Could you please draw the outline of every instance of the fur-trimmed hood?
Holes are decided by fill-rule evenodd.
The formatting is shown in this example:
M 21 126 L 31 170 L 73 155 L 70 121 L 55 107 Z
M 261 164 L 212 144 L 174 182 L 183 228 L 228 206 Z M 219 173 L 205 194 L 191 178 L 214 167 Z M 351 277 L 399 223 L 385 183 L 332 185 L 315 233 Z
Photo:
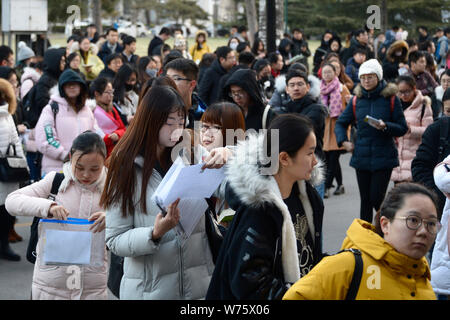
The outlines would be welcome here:
M 78 41 L 74 41 L 71 46 L 70 49 L 70 53 L 76 52 L 80 51 L 80 46 Z M 96 44 L 92 43 L 90 43 L 90 45 L 89 52 L 94 55 L 97 55 L 99 50 Z
M 409 47 L 406 41 L 402 40 L 397 40 L 390 46 L 387 52 L 386 57 L 389 62 L 398 62 L 407 63 L 408 61 L 408 53 Z M 402 50 L 402 52 L 401 56 L 395 56 L 395 52 L 398 50 Z
M 315 98 L 316 99 L 318 99 L 320 95 L 320 79 L 316 77 L 313 75 L 309 75 L 308 78 L 309 84 L 310 82 L 310 87 L 309 94 Z M 285 92 L 286 86 L 286 79 L 285 75 L 281 75 L 276 78 L 275 79 L 275 88 L 280 94 L 284 92 Z
M 14 90 L 12 86 L 7 80 L 3 79 L 0 78 L 0 92 L 2 92 L 4 97 L 5 101 L 2 101 L 3 104 L 7 104 L 8 106 L 7 110 L 11 115 L 15 113 L 17 105 L 17 101 L 16 99 Z
M 264 134 L 250 135 L 247 140 L 239 142 L 235 150 L 234 156 L 229 161 L 226 168 L 226 178 L 229 186 L 238 199 L 234 199 L 246 206 L 257 208 L 263 208 L 270 204 L 278 208 L 283 216 L 282 233 L 282 261 L 284 277 L 287 282 L 295 282 L 300 278 L 299 269 L 300 271 L 297 253 L 297 245 L 294 228 L 291 216 L 287 206 L 283 200 L 277 183 L 274 177 L 259 164 L 267 162 L 267 157 L 263 157 L 264 145 Z M 306 191 L 306 185 L 305 181 L 299 181 L 300 198 L 304 207 L 307 216 L 310 229 L 314 230 L 313 218 L 312 214 L 313 210 Z M 314 169 L 310 182 L 314 185 L 320 184 L 324 177 L 323 165 L 319 162 Z M 237 210 L 235 201 L 229 201 L 230 207 Z
M 375 93 L 378 93 L 385 98 L 389 98 L 397 94 L 398 90 L 398 88 L 396 84 L 392 83 L 386 83 L 383 79 L 379 84 L 377 88 L 375 89 Z M 368 92 L 360 85 L 362 84 L 358 84 L 354 90 L 354 94 L 359 98 L 363 97 L 368 95 Z

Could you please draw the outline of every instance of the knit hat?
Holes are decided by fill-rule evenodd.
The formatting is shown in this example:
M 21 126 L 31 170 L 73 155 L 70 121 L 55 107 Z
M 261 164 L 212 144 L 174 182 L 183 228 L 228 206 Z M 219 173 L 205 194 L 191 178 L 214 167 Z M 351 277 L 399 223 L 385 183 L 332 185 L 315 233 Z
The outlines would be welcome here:
M 33 50 L 27 46 L 25 42 L 21 41 L 18 44 L 18 55 L 17 59 L 19 62 L 22 61 L 26 60 L 35 56 L 35 54 Z
M 360 79 L 362 75 L 371 74 L 376 74 L 380 82 L 383 78 L 383 71 L 382 67 L 378 61 L 379 60 L 374 59 L 370 59 L 362 64 L 359 69 L 358 78 Z

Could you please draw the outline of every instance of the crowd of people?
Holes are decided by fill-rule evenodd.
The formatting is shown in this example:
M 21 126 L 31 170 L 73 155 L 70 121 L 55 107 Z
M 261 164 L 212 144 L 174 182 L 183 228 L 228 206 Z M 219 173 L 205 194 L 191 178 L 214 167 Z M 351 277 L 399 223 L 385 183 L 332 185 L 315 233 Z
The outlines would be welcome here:
M 311 53 L 305 33 L 298 27 L 280 39 L 277 52 L 267 52 L 257 33 L 251 44 L 245 26 L 233 27 L 227 44 L 211 50 L 205 31 L 198 31 L 190 47 L 182 31 L 163 28 L 148 44 L 147 56 L 136 56 L 136 39 L 111 27 L 101 36 L 91 24 L 84 33 L 77 29 L 64 47 L 50 47 L 41 54 L 20 42 L 15 65 L 14 53 L 8 46 L 0 46 L 0 152 L 6 158 L 12 145 L 16 158 L 26 159 L 30 179 L 14 182 L 0 177 L 0 259 L 20 261 L 10 244 L 24 239 L 14 230 L 15 216 L 31 216 L 43 219 L 88 219 L 94 233 L 104 232 L 102 265 L 81 265 L 81 288 L 67 288 L 68 265 L 46 265 L 44 258 L 41 233 L 34 253 L 36 258 L 32 283 L 31 299 L 108 299 L 108 287 L 119 299 L 448 299 L 450 295 L 449 221 L 450 201 L 450 151 L 448 118 L 450 114 L 450 28 L 438 28 L 433 37 L 425 27 L 418 27 L 419 39 L 408 39 L 408 32 L 396 27 L 376 36 L 373 29 L 364 28 L 350 32 L 344 42 L 334 31 L 325 30 L 319 47 Z M 151 198 L 175 160 L 173 155 L 181 143 L 185 147 L 175 154 L 190 163 L 203 163 L 203 169 L 225 168 L 225 178 L 215 193 L 206 200 L 207 208 L 189 237 L 183 238 L 176 228 L 180 221 L 179 198 L 164 209 Z M 352 152 L 350 166 L 355 169 L 361 204 L 359 215 L 349 228 L 340 253 L 331 255 L 323 251 L 324 199 L 346 193 L 339 157 L 346 152 Z M 358 269 L 376 268 L 379 278 L 372 280 L 369 270 L 358 277 Z M 248 134 L 228 136 L 229 131 Z M 173 36 L 173 48 L 165 42 Z M 389 182 L 394 181 L 395 187 L 388 191 Z

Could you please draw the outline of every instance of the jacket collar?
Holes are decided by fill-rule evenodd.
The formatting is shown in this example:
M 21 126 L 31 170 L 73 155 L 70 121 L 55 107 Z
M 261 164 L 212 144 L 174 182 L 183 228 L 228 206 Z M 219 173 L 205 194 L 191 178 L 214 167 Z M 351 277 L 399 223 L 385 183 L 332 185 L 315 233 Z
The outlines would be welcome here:
M 372 91 L 369 92 L 362 87 L 359 83 L 354 90 L 355 95 L 359 98 L 363 97 L 366 98 L 373 98 L 377 97 L 381 95 L 385 98 L 389 98 L 394 95 L 398 93 L 398 87 L 393 83 L 385 83 L 387 82 L 383 80 L 381 81 L 380 81 L 376 89 Z

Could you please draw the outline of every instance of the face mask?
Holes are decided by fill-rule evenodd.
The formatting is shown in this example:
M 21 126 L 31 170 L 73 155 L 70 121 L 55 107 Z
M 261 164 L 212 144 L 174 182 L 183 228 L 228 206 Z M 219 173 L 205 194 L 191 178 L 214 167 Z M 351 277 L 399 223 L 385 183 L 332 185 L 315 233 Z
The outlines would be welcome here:
M 232 50 L 236 50 L 238 45 L 238 43 L 232 42 L 233 43 L 229 43 L 231 44 L 229 45 Z
M 402 51 L 396 51 L 395 53 L 395 57 L 396 56 L 398 57 L 402 55 Z
M 134 86 L 129 84 L 125 84 L 125 87 L 126 91 L 131 91 L 134 87 Z
M 157 69 L 146 69 L 146 73 L 151 77 L 153 78 L 156 77 L 157 73 Z

